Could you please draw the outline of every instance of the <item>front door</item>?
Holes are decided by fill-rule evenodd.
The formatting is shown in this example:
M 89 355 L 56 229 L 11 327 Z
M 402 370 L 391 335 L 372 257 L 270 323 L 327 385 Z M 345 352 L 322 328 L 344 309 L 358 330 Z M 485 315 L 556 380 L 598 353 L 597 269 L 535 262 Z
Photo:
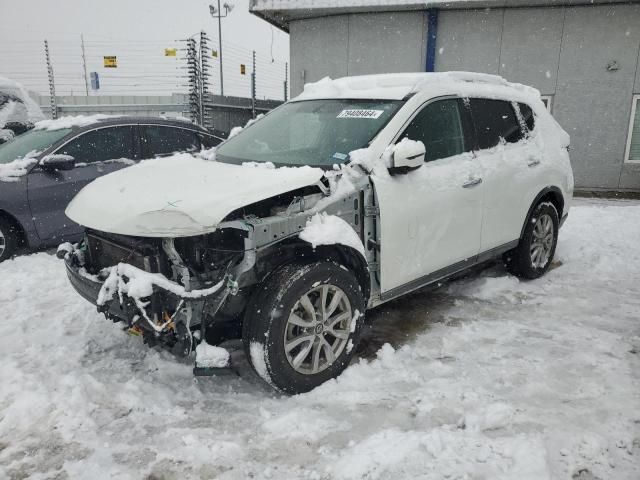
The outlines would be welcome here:
M 134 138 L 135 126 L 119 126 L 99 128 L 80 135 L 58 149 L 55 153 L 73 156 L 77 165 L 71 170 L 50 172 L 37 167 L 29 173 L 27 187 L 29 204 L 36 229 L 41 240 L 45 242 L 72 240 L 81 233 L 82 228 L 67 217 L 64 212 L 71 199 L 86 185 L 98 177 L 112 172 L 131 164 L 136 155 Z
M 480 249 L 483 191 L 481 167 L 471 152 L 473 145 L 469 114 L 462 101 L 454 98 L 432 101 L 422 108 L 399 137 L 422 141 L 426 148 L 425 165 L 407 173 L 373 180 L 380 212 L 380 280 L 382 295 L 391 296 L 445 275 L 474 261 Z

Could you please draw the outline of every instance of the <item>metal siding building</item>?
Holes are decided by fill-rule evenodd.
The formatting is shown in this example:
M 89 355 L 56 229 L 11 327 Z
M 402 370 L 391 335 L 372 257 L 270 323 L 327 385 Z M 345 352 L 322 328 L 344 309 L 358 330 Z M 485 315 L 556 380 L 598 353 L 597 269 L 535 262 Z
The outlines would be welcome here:
M 428 43 L 435 51 L 435 71 L 462 70 L 499 74 L 511 81 L 532 85 L 548 98 L 553 115 L 572 137 L 572 157 L 577 189 L 640 190 L 640 120 L 640 107 L 633 109 L 640 96 L 640 2 L 589 0 L 535 0 L 444 1 L 420 2 L 405 0 L 377 1 L 315 0 L 252 0 L 250 8 L 252 12 L 290 33 L 292 96 L 300 93 L 304 84 L 324 78 L 376 73 L 426 71 Z M 437 27 L 429 31 L 429 16 L 437 18 Z

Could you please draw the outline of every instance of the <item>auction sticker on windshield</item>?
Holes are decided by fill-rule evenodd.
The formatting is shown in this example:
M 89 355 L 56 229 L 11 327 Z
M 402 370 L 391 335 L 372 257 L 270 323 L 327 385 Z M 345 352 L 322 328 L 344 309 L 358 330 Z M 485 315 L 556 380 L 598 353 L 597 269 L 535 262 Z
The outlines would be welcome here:
M 376 119 L 380 117 L 384 112 L 383 110 L 355 109 L 344 109 L 338 114 L 336 118 L 361 118 Z

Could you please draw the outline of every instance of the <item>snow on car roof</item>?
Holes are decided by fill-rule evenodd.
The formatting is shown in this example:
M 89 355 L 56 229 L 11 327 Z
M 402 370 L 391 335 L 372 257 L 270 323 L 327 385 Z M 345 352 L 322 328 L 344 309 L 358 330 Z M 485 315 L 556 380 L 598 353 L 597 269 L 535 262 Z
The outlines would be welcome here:
M 338 98 L 345 99 L 367 99 L 400 100 L 413 93 L 424 91 L 432 92 L 436 95 L 457 94 L 462 96 L 475 95 L 492 98 L 502 98 L 523 101 L 541 98 L 538 90 L 524 85 L 509 82 L 500 76 L 473 72 L 441 72 L 433 73 L 419 72 L 415 73 L 381 74 L 346 77 L 335 79 L 327 77 L 314 83 L 306 84 L 302 93 L 291 101 Z
M 80 128 L 92 125 L 99 122 L 120 121 L 139 122 L 178 125 L 186 125 L 198 129 L 202 128 L 194 124 L 191 120 L 184 117 L 179 117 L 175 118 L 163 116 L 135 116 L 117 115 L 95 114 L 93 115 L 88 115 L 66 116 L 58 118 L 54 120 L 45 120 L 35 123 L 35 130 L 58 130 L 68 128 Z
M 93 115 L 88 115 L 66 116 L 55 119 L 45 120 L 40 121 L 35 124 L 35 130 L 58 130 L 62 129 L 87 126 L 102 120 L 117 118 L 119 116 L 102 114 L 97 114 Z

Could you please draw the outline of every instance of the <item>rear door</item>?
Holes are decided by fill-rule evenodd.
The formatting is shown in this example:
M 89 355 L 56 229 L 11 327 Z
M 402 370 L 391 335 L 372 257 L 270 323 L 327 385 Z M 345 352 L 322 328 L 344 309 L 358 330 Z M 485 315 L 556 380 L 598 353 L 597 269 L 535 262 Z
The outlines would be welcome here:
M 134 126 L 113 126 L 100 128 L 86 132 L 76 137 L 57 149 L 54 153 L 74 156 L 77 165 L 71 170 L 50 172 L 37 167 L 28 175 L 28 196 L 31 212 L 38 235 L 44 241 L 61 241 L 75 238 L 83 229 L 65 216 L 64 211 L 71 200 L 83 187 L 96 178 L 132 164 L 138 156 L 137 152 Z
M 166 156 L 180 152 L 198 152 L 201 148 L 201 141 L 196 132 L 189 129 L 177 127 L 161 125 L 140 125 L 142 150 L 143 158 L 152 158 L 160 156 Z
M 501 100 L 472 98 L 469 102 L 477 134 L 478 147 L 476 154 L 484 173 L 484 205 L 481 244 L 481 253 L 504 246 L 518 239 L 529 207 L 531 192 L 535 187 L 536 145 L 526 142 L 526 128 L 523 121 L 518 118 L 517 104 Z
M 429 102 L 414 116 L 396 141 L 406 138 L 422 141 L 426 148 L 425 164 L 416 170 L 388 177 L 377 177 L 373 179 L 380 211 L 381 241 L 380 259 L 382 295 L 389 297 L 460 269 L 473 262 L 479 251 L 482 213 L 482 196 L 483 188 L 481 168 L 471 152 L 473 148 L 470 118 L 462 100 L 455 98 L 445 98 Z

